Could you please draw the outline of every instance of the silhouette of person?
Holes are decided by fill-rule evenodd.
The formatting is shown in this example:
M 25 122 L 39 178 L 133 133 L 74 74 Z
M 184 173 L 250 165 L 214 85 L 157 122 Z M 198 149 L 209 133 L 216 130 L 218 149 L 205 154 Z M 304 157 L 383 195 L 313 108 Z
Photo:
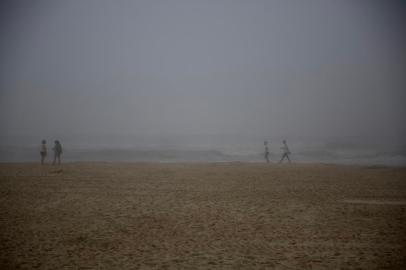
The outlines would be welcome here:
M 54 143 L 53 152 L 54 150 L 54 156 L 53 165 L 55 165 L 57 161 L 59 166 L 61 163 L 62 146 L 58 140 L 55 140 Z
M 266 162 L 268 163 L 270 162 L 269 157 L 269 153 L 268 142 L 266 141 L 264 141 L 265 150 L 264 155 Z
M 45 159 L 47 155 L 47 153 L 46 140 L 42 140 L 40 150 L 41 161 L 41 165 L 43 165 L 45 161 Z
M 287 145 L 286 140 L 283 140 L 283 146 L 281 147 L 282 151 L 282 157 L 280 161 L 278 162 L 281 163 L 286 157 L 290 164 L 291 162 L 291 161 L 289 157 L 289 156 L 291 153 Z

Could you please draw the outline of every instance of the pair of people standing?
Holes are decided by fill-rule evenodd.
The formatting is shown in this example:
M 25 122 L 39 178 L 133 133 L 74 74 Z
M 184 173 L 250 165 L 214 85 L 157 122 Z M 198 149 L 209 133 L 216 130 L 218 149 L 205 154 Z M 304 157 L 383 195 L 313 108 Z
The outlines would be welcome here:
M 54 156 L 53 163 L 51 164 L 55 165 L 57 164 L 59 165 L 61 164 L 62 146 L 60 142 L 57 140 L 54 141 L 54 146 L 52 149 L 54 152 Z M 47 151 L 46 140 L 42 140 L 40 151 L 41 161 L 42 166 L 45 162 L 45 159 L 47 155 Z
M 280 161 L 278 162 L 281 163 L 286 157 L 290 164 L 291 162 L 289 156 L 291 153 L 287 145 L 286 140 L 283 140 L 283 146 L 281 147 L 282 151 L 282 157 Z M 270 162 L 269 157 L 270 151 L 269 153 L 268 142 L 264 140 L 265 150 L 264 156 L 267 163 L 269 163 Z

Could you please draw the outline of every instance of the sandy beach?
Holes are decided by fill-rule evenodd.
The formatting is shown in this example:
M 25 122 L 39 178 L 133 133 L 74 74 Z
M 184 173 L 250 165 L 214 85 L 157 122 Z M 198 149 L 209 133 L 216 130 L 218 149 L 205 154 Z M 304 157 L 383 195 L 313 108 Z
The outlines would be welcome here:
M 22 164 L 0 164 L 0 269 L 406 269 L 406 168 L 344 166 L 308 164 L 276 165 L 237 163 L 189 164 L 107 163 L 71 163 L 59 167 Z

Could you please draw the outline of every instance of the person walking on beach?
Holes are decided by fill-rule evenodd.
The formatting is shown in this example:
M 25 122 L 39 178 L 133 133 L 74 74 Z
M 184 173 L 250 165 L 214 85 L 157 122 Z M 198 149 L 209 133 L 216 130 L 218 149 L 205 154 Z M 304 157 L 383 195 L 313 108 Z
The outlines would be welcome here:
M 266 141 L 264 141 L 265 150 L 264 155 L 266 162 L 268 163 L 270 162 L 269 157 L 269 153 L 268 142 Z
M 282 157 L 280 161 L 278 162 L 281 163 L 286 157 L 290 164 L 291 162 L 291 161 L 289 157 L 289 156 L 291 153 L 287 145 L 286 140 L 283 140 L 283 146 L 281 147 L 282 151 Z
M 54 143 L 53 152 L 54 150 L 54 156 L 53 165 L 55 165 L 58 160 L 58 165 L 62 164 L 61 163 L 62 146 L 58 140 L 55 140 Z
M 42 140 L 40 150 L 41 161 L 41 165 L 44 165 L 45 159 L 47 155 L 47 153 L 46 140 Z

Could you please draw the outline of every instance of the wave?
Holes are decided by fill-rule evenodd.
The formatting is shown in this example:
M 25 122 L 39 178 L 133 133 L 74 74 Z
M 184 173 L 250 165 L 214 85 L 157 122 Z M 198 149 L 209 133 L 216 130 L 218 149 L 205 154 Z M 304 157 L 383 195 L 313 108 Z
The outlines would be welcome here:
M 234 162 L 238 161 L 245 162 L 264 162 L 264 158 L 260 148 L 242 148 L 232 147 L 215 149 L 171 148 L 166 149 L 152 148 L 84 148 L 65 148 L 63 156 L 63 160 L 68 162 L 81 161 L 123 162 Z M 402 148 L 397 150 L 385 151 L 379 151 L 371 149 L 360 149 L 333 147 L 329 149 L 325 147 L 303 148 L 298 148 L 291 147 L 292 153 L 291 159 L 295 162 L 302 163 L 322 163 L 345 164 L 376 165 L 385 165 L 406 166 L 406 151 Z M 10 147 L 0 147 L 0 162 L 37 162 L 39 159 L 38 147 Z M 278 162 L 281 156 L 278 151 L 271 151 L 270 158 L 272 162 Z M 52 153 L 49 153 L 48 160 L 52 158 Z

